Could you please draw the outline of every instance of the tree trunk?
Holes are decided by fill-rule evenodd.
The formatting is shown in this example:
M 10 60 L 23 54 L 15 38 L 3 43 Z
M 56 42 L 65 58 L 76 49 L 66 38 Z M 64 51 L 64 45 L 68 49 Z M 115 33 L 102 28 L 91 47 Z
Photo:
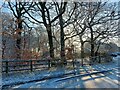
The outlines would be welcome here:
M 91 57 L 94 57 L 94 44 L 95 43 L 91 42 Z
M 21 32 L 22 31 L 18 32 L 18 37 L 16 41 L 17 51 L 18 49 L 17 54 L 17 59 L 21 59 Z M 20 29 L 22 29 L 22 25 L 21 18 L 18 18 L 18 29 L 22 30 Z
M 94 55 L 94 40 L 93 33 L 94 35 L 92 27 L 90 25 L 90 29 L 91 39 L 90 45 L 91 43 L 91 54 L 90 65 L 92 65 L 94 61 L 94 57 L 93 59 Z
M 2 38 L 2 59 L 4 60 L 6 58 L 5 55 L 6 44 L 6 40 L 4 40 L 4 35 Z
M 83 67 L 83 65 L 84 53 L 84 44 L 85 43 L 81 42 L 81 63 Z
M 60 28 L 61 29 L 60 34 L 60 36 L 61 40 L 60 38 L 61 46 L 61 50 L 60 54 L 62 62 L 65 64 L 66 64 L 65 51 L 65 45 L 64 34 L 63 21 L 62 14 L 59 18 Z
M 98 56 L 98 52 L 100 45 L 101 44 L 99 44 L 96 51 L 95 52 L 95 56 Z
M 91 33 L 90 31 L 91 35 L 91 44 L 90 42 L 91 46 L 91 57 L 94 57 L 94 43 L 93 30 L 91 26 L 90 25 L 90 29 Z
M 46 27 L 48 35 L 49 45 L 50 48 L 49 49 L 50 56 L 53 60 L 54 58 L 54 51 L 53 42 L 52 33 L 50 25 L 49 27 Z

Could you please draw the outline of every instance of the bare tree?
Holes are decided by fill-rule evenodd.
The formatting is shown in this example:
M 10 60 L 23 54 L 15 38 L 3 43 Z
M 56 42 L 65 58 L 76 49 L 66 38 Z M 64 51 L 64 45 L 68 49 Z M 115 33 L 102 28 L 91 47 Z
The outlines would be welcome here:
M 99 49 L 100 44 L 99 42 L 98 47 L 99 48 L 95 49 L 95 45 L 96 41 L 97 41 L 101 42 L 100 41 L 105 39 L 106 41 L 106 38 L 109 38 L 117 33 L 117 22 L 120 18 L 118 13 L 115 10 L 116 4 L 115 6 L 110 4 L 112 6 L 109 6 L 109 3 L 105 2 L 84 2 L 80 4 L 81 6 L 81 13 L 80 11 L 78 12 L 80 16 L 81 17 L 76 19 L 78 20 L 74 23 L 73 24 L 74 29 L 76 32 L 75 34 L 71 36 L 66 38 L 66 39 L 74 37 L 78 35 L 80 40 L 81 46 L 81 55 L 82 59 L 84 57 L 83 52 L 84 54 L 84 44 L 85 42 L 89 42 L 91 46 L 91 56 L 92 58 Z M 86 38 L 86 40 L 82 40 L 84 39 Z M 109 7 L 111 8 L 108 9 L 108 7 Z M 107 8 L 107 11 L 106 9 Z
M 120 16 L 116 13 L 115 13 L 114 9 L 110 8 L 112 9 L 108 11 L 107 9 L 107 11 L 105 10 L 109 4 L 100 2 L 96 3 L 98 2 L 95 3 L 91 2 L 93 3 L 89 3 L 89 7 L 88 18 L 88 28 L 90 29 L 90 33 L 91 37 L 90 36 L 91 50 L 91 57 L 93 57 L 95 53 L 95 47 L 94 45 L 96 40 L 100 37 L 108 36 L 112 35 L 109 33 L 113 33 L 117 30 L 115 29 L 114 31 L 114 27 L 117 25 L 114 24 L 112 28 L 109 29 L 108 27 L 106 28 L 103 27 L 105 26 L 101 26 L 105 29 L 99 28 L 101 24 L 105 24 L 104 25 L 109 22 L 110 22 L 109 25 L 112 25 L 112 22 L 110 21 L 114 21 L 114 23 L 116 19 L 117 21 L 120 17 L 117 16 Z M 112 6 L 113 8 L 115 7 L 113 6 Z M 102 13 L 102 17 L 101 15 Z M 95 28 L 96 26 L 96 30 Z M 99 29 L 101 30 L 98 30 Z
M 40 24 L 43 24 L 45 26 L 48 36 L 49 45 L 50 49 L 49 50 L 51 59 L 52 58 L 54 58 L 54 49 L 53 42 L 52 31 L 51 27 L 53 22 L 59 18 L 65 11 L 65 8 L 67 4 L 67 2 L 64 2 L 61 7 L 61 11 L 62 9 L 61 13 L 53 17 L 52 18 L 51 11 L 52 13 L 51 8 L 52 10 L 54 6 L 53 2 L 47 2 L 49 3 L 45 2 L 37 2 L 39 3 L 35 2 L 34 5 L 36 6 L 32 7 L 30 7 L 34 9 L 31 11 L 35 12 L 37 11 L 37 12 L 40 17 L 41 19 L 42 17 L 42 20 L 38 20 L 38 19 L 33 17 L 30 12 L 29 13 L 23 5 L 23 7 L 24 9 L 31 18 L 35 21 Z
M 21 36 L 23 25 L 22 27 L 23 19 L 22 18 L 25 13 L 26 13 L 23 8 L 21 4 L 23 2 L 8 2 L 9 7 L 13 14 L 16 19 L 16 25 L 17 23 L 16 27 L 16 31 L 15 32 L 17 36 L 16 44 L 17 50 L 17 59 L 20 59 L 21 55 L 20 56 L 21 46 Z M 26 3 L 22 4 L 25 5 L 26 5 Z M 28 7 L 27 12 L 29 9 Z M 28 6 L 31 7 L 31 6 L 32 5 Z
M 85 12 L 84 14 L 86 17 L 85 16 L 83 22 L 85 23 L 81 23 L 81 28 L 82 26 L 84 27 L 85 25 L 85 28 L 82 29 L 86 29 L 88 30 L 89 28 L 90 35 L 88 39 L 88 40 L 91 45 L 91 55 L 93 58 L 95 51 L 95 47 L 94 45 L 96 40 L 100 38 L 98 37 L 103 37 L 103 38 L 104 40 L 105 38 L 104 39 L 105 36 L 109 36 L 117 30 L 115 29 L 116 30 L 112 29 L 117 25 L 114 25 L 116 24 L 112 25 L 113 23 L 114 20 L 114 22 L 120 18 L 119 15 L 120 14 L 117 14 L 114 10 L 114 8 L 111 8 L 111 10 L 106 10 L 106 8 L 110 5 L 106 2 L 88 2 L 90 3 L 86 2 L 88 3 L 85 2 L 82 6 L 83 7 L 83 11 Z M 111 28 L 107 28 L 103 27 L 103 23 L 105 25 L 107 23 L 109 22 L 110 23 L 108 24 L 114 26 Z M 114 7 L 113 5 L 112 7 Z
M 65 14 L 68 14 L 67 16 L 63 16 L 62 14 L 61 16 L 59 17 L 59 25 L 60 25 L 60 44 L 61 44 L 61 52 L 60 52 L 61 59 L 63 63 L 66 63 L 66 59 L 65 59 L 65 33 L 64 33 L 64 28 L 71 24 L 72 23 L 76 20 L 72 19 L 72 16 L 74 16 L 75 10 L 76 9 L 77 5 L 76 3 L 72 3 L 73 8 L 71 8 L 69 7 L 69 3 L 66 8 L 68 9 L 68 6 L 70 10 L 67 11 L 66 9 Z M 62 5 L 63 3 L 61 3 L 61 5 L 58 4 L 58 2 L 55 3 L 55 5 L 56 7 L 55 8 L 56 8 L 56 11 L 58 15 L 62 12 Z M 71 20 L 72 19 L 72 20 Z

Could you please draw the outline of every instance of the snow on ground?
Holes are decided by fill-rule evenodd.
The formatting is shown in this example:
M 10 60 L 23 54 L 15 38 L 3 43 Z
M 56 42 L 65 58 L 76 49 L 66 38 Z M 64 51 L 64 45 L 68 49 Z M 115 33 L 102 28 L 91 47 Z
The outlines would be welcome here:
M 58 77 L 58 78 L 47 79 L 42 81 L 33 82 L 17 85 L 11 87 L 14 88 L 118 88 L 118 78 L 120 77 L 119 74 L 120 72 L 118 71 L 119 65 L 118 65 L 120 58 L 120 56 L 116 56 L 118 57 L 114 57 L 112 62 L 102 64 L 98 64 L 91 66 L 84 66 L 84 68 L 80 67 L 78 67 L 75 69 L 68 69 L 62 68 L 42 71 L 38 71 L 26 73 L 22 73 L 18 75 L 17 74 L 13 75 L 12 74 L 5 76 L 7 75 L 3 75 L 2 82 L 3 85 L 8 85 L 17 83 L 22 82 L 30 81 L 35 80 L 39 80 L 46 77 L 49 77 L 54 76 L 52 77 L 58 76 Z M 66 77 L 59 77 L 65 74 L 66 73 L 72 73 L 76 72 L 76 74 L 86 73 L 87 70 L 89 72 L 105 70 L 109 70 L 112 69 L 114 70 L 108 73 L 105 73 L 97 74 L 81 77 L 77 77 L 64 80 L 58 81 L 57 80 L 64 78 Z M 75 76 L 73 75 L 67 75 L 70 76 Z
M 40 80 L 47 77 L 54 77 L 61 76 L 65 74 L 75 73 L 74 72 L 74 70 L 65 70 L 61 68 L 62 69 L 56 69 L 41 71 L 28 72 L 22 73 L 18 73 L 12 74 L 14 73 L 10 74 L 3 74 L 2 79 L 2 83 L 3 87 L 5 85 L 10 85 L 18 83 L 30 81 L 35 80 Z

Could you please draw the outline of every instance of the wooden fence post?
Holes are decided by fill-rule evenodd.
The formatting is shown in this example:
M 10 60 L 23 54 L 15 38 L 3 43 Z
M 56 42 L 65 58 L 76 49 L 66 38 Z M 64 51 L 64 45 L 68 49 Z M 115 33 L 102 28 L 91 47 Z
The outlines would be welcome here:
M 74 60 L 74 58 L 72 62 L 73 62 L 73 67 L 75 67 L 74 63 L 75 65 Z
M 50 68 L 50 59 L 48 59 L 48 68 Z
M 32 59 L 31 61 L 30 59 L 30 70 L 33 71 Z
M 90 55 L 89 60 L 89 64 L 91 67 L 92 63 L 92 57 Z
M 8 61 L 6 61 L 6 73 L 8 73 Z
M 99 56 L 99 63 L 101 63 L 101 56 Z
M 83 68 L 83 58 L 81 58 L 81 63 Z

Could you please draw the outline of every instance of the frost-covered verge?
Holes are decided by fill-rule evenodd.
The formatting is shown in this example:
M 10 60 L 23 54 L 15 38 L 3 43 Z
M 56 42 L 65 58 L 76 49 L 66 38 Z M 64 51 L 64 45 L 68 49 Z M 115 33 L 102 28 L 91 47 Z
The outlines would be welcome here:
M 80 67 L 78 67 L 75 69 L 71 69 L 63 68 L 53 69 L 42 71 L 27 72 L 23 73 L 9 74 L 7 75 L 3 74 L 2 81 L 2 83 L 3 87 L 9 85 L 13 85 L 24 84 L 30 82 L 28 83 L 33 82 L 35 82 L 49 79 L 56 78 L 61 78 L 66 75 L 81 73 L 83 74 L 87 72 L 86 71 L 92 72 L 98 70 L 96 71 L 108 70 L 113 69 L 115 71 L 117 70 L 118 72 L 116 73 L 119 73 L 118 68 L 119 68 L 118 61 L 120 60 L 120 56 L 118 57 L 112 58 L 115 59 L 111 62 L 103 64 L 99 64 L 91 66 L 84 66 L 84 69 Z M 110 77 L 115 79 L 115 81 L 119 79 L 118 78 L 113 76 L 112 74 Z
M 61 69 L 57 69 L 49 70 L 41 71 L 37 70 L 39 71 L 29 72 L 20 73 L 16 74 L 18 73 L 12 74 L 5 74 L 7 75 L 4 74 L 2 78 L 2 86 L 14 85 L 26 83 L 30 82 L 43 80 L 53 78 L 61 77 L 68 74 L 73 74 L 74 72 L 74 70 L 66 70 L 62 68 Z

